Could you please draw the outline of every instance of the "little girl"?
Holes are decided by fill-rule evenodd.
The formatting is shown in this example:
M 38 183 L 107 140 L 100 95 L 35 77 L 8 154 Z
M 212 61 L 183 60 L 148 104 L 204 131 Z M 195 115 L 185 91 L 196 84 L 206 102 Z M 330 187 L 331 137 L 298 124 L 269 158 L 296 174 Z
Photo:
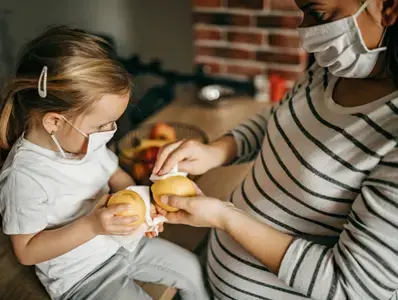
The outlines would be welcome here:
M 2 216 L 4 232 L 10 236 L 16 257 L 23 265 L 36 265 L 36 274 L 53 299 L 151 299 L 134 281 L 161 283 L 179 289 L 183 299 L 209 299 L 204 287 L 199 262 L 193 254 L 173 244 L 161 239 L 143 239 L 133 253 L 123 250 L 109 235 L 129 235 L 136 229 L 128 224 L 134 221 L 136 217 L 118 217 L 114 214 L 128 208 L 124 205 L 104 208 L 109 193 L 121 190 L 133 184 L 133 180 L 119 168 L 117 157 L 105 146 L 116 131 L 116 122 L 128 106 L 132 79 L 123 67 L 110 58 L 110 49 L 104 40 L 79 30 L 73 30 L 66 27 L 54 27 L 27 44 L 17 69 L 16 76 L 2 91 L 0 106 L 0 148 L 8 153 L 0 175 L 0 212 Z

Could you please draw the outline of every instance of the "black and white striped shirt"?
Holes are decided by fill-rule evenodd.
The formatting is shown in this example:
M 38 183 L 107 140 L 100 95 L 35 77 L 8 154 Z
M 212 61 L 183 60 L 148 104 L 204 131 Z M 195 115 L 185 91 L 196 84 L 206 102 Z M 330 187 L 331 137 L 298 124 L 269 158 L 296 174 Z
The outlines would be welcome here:
M 278 276 L 269 272 L 267 268 L 221 231 L 213 231 L 209 245 L 207 272 L 216 299 L 270 299 L 274 300 L 305 299 L 390 299 L 398 285 L 398 91 L 383 98 L 363 106 L 351 108 L 342 107 L 333 101 L 332 95 L 337 79 L 325 70 L 314 65 L 282 102 L 272 109 L 259 114 L 232 130 L 238 146 L 238 163 L 255 160 L 254 166 L 242 184 L 233 193 L 230 200 L 238 207 L 261 221 L 279 230 L 297 236 L 284 257 Z

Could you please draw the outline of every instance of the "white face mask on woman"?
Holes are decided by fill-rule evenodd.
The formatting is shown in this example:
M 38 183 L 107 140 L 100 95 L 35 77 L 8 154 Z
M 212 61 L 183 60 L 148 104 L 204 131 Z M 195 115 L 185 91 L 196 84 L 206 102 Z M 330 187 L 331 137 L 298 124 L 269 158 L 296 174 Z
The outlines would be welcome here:
M 358 16 L 365 10 L 371 0 L 367 0 L 353 16 L 348 17 L 335 21 L 317 26 L 302 28 L 298 28 L 303 47 L 308 53 L 313 53 L 318 64 L 323 67 L 327 67 L 332 74 L 339 77 L 354 78 L 365 78 L 371 73 L 375 66 L 380 53 L 386 50 L 386 47 L 379 47 L 373 50 L 369 50 L 365 44 L 360 30 L 357 21 Z M 384 41 L 382 37 L 380 44 Z
M 76 127 L 65 118 L 63 116 L 63 119 L 81 134 L 86 138 L 88 139 L 88 143 L 86 155 L 91 153 L 97 150 L 108 143 L 112 138 L 117 130 L 117 126 L 116 122 L 114 122 L 112 127 L 113 129 L 109 131 L 100 132 L 96 132 L 88 135 L 80 130 L 80 129 Z M 50 135 L 54 142 L 63 158 L 68 158 L 68 156 L 62 148 L 60 144 L 53 133 Z

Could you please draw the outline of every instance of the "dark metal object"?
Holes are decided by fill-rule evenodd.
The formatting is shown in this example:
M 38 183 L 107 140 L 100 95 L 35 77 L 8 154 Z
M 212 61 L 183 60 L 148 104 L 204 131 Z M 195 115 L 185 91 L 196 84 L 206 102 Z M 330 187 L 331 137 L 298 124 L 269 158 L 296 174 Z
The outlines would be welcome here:
M 197 86 L 199 92 L 203 87 L 213 86 L 218 86 L 220 90 L 227 91 L 233 91 L 234 94 L 254 96 L 256 91 L 253 79 L 246 81 L 240 81 L 232 79 L 210 76 L 205 73 L 203 65 L 198 65 L 193 73 L 183 73 L 175 71 L 165 70 L 162 67 L 162 63 L 158 60 L 154 60 L 148 63 L 143 63 L 138 56 L 133 56 L 128 59 L 118 59 L 130 74 L 134 76 L 150 75 L 164 79 L 164 84 L 157 85 L 148 90 L 145 95 L 134 103 L 134 109 L 131 109 L 130 117 L 132 129 L 133 129 L 148 117 L 157 111 L 168 105 L 175 97 L 175 89 L 177 84 L 183 84 L 192 83 Z M 207 99 L 201 98 L 208 103 Z

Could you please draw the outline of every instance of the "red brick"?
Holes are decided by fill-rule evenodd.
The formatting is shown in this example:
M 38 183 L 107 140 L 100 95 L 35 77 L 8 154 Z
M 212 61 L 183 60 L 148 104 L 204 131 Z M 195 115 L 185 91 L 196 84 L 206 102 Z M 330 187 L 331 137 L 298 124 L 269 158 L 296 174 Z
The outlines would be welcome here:
M 270 0 L 270 5 L 273 10 L 282 10 L 297 11 L 299 10 L 294 0 Z
M 257 17 L 257 26 L 263 28 L 289 28 L 293 29 L 297 28 L 301 21 L 301 17 L 297 16 L 281 16 L 270 15 L 266 16 L 261 16 Z
M 278 52 L 280 53 L 265 51 L 261 51 L 257 52 L 256 58 L 258 61 L 269 62 L 273 62 L 287 64 L 301 64 L 303 60 L 302 55 L 298 54 L 290 54 L 284 53 Z
M 218 40 L 222 39 L 222 34 L 220 30 L 215 29 L 211 29 L 195 28 L 194 31 L 194 39 L 197 40 Z
M 198 59 L 195 63 L 198 65 L 199 64 L 204 66 L 204 69 L 205 73 L 215 74 L 220 73 L 221 73 L 221 69 L 222 67 L 221 63 L 211 62 L 203 62 L 199 60 L 198 62 Z
M 196 7 L 221 7 L 222 5 L 222 0 L 193 0 L 193 6 Z
M 251 20 L 250 16 L 246 15 L 239 14 L 221 13 L 209 13 L 195 12 L 193 16 L 194 22 L 195 23 L 213 24 L 218 25 L 225 25 L 234 26 L 232 25 L 241 26 L 250 26 L 251 24 Z
M 287 80 L 291 80 L 295 81 L 304 73 L 302 72 L 288 71 L 272 69 L 272 68 L 267 70 L 269 75 L 273 74 L 277 74 L 277 75 L 281 76 Z
M 297 36 L 278 34 L 270 34 L 269 37 L 269 45 L 279 47 L 283 47 L 298 48 L 301 46 L 301 42 L 299 37 Z
M 230 31 L 229 33 L 228 31 L 227 37 L 228 41 L 233 42 L 245 43 L 252 44 L 263 44 L 265 39 L 264 34 L 259 33 L 241 32 L 234 31 Z
M 255 75 L 262 74 L 264 74 L 265 73 L 264 68 L 258 67 L 249 66 L 237 65 L 227 65 L 227 73 L 238 75 L 243 75 L 251 77 Z
M 206 56 L 210 56 L 227 58 L 240 59 L 253 59 L 255 55 L 252 51 L 240 49 L 233 48 L 219 47 L 213 47 L 197 46 L 196 49 L 196 53 L 197 55 Z
M 255 9 L 262 9 L 266 6 L 263 5 L 266 3 L 265 0 L 228 0 L 228 7 L 232 8 L 236 8 Z

